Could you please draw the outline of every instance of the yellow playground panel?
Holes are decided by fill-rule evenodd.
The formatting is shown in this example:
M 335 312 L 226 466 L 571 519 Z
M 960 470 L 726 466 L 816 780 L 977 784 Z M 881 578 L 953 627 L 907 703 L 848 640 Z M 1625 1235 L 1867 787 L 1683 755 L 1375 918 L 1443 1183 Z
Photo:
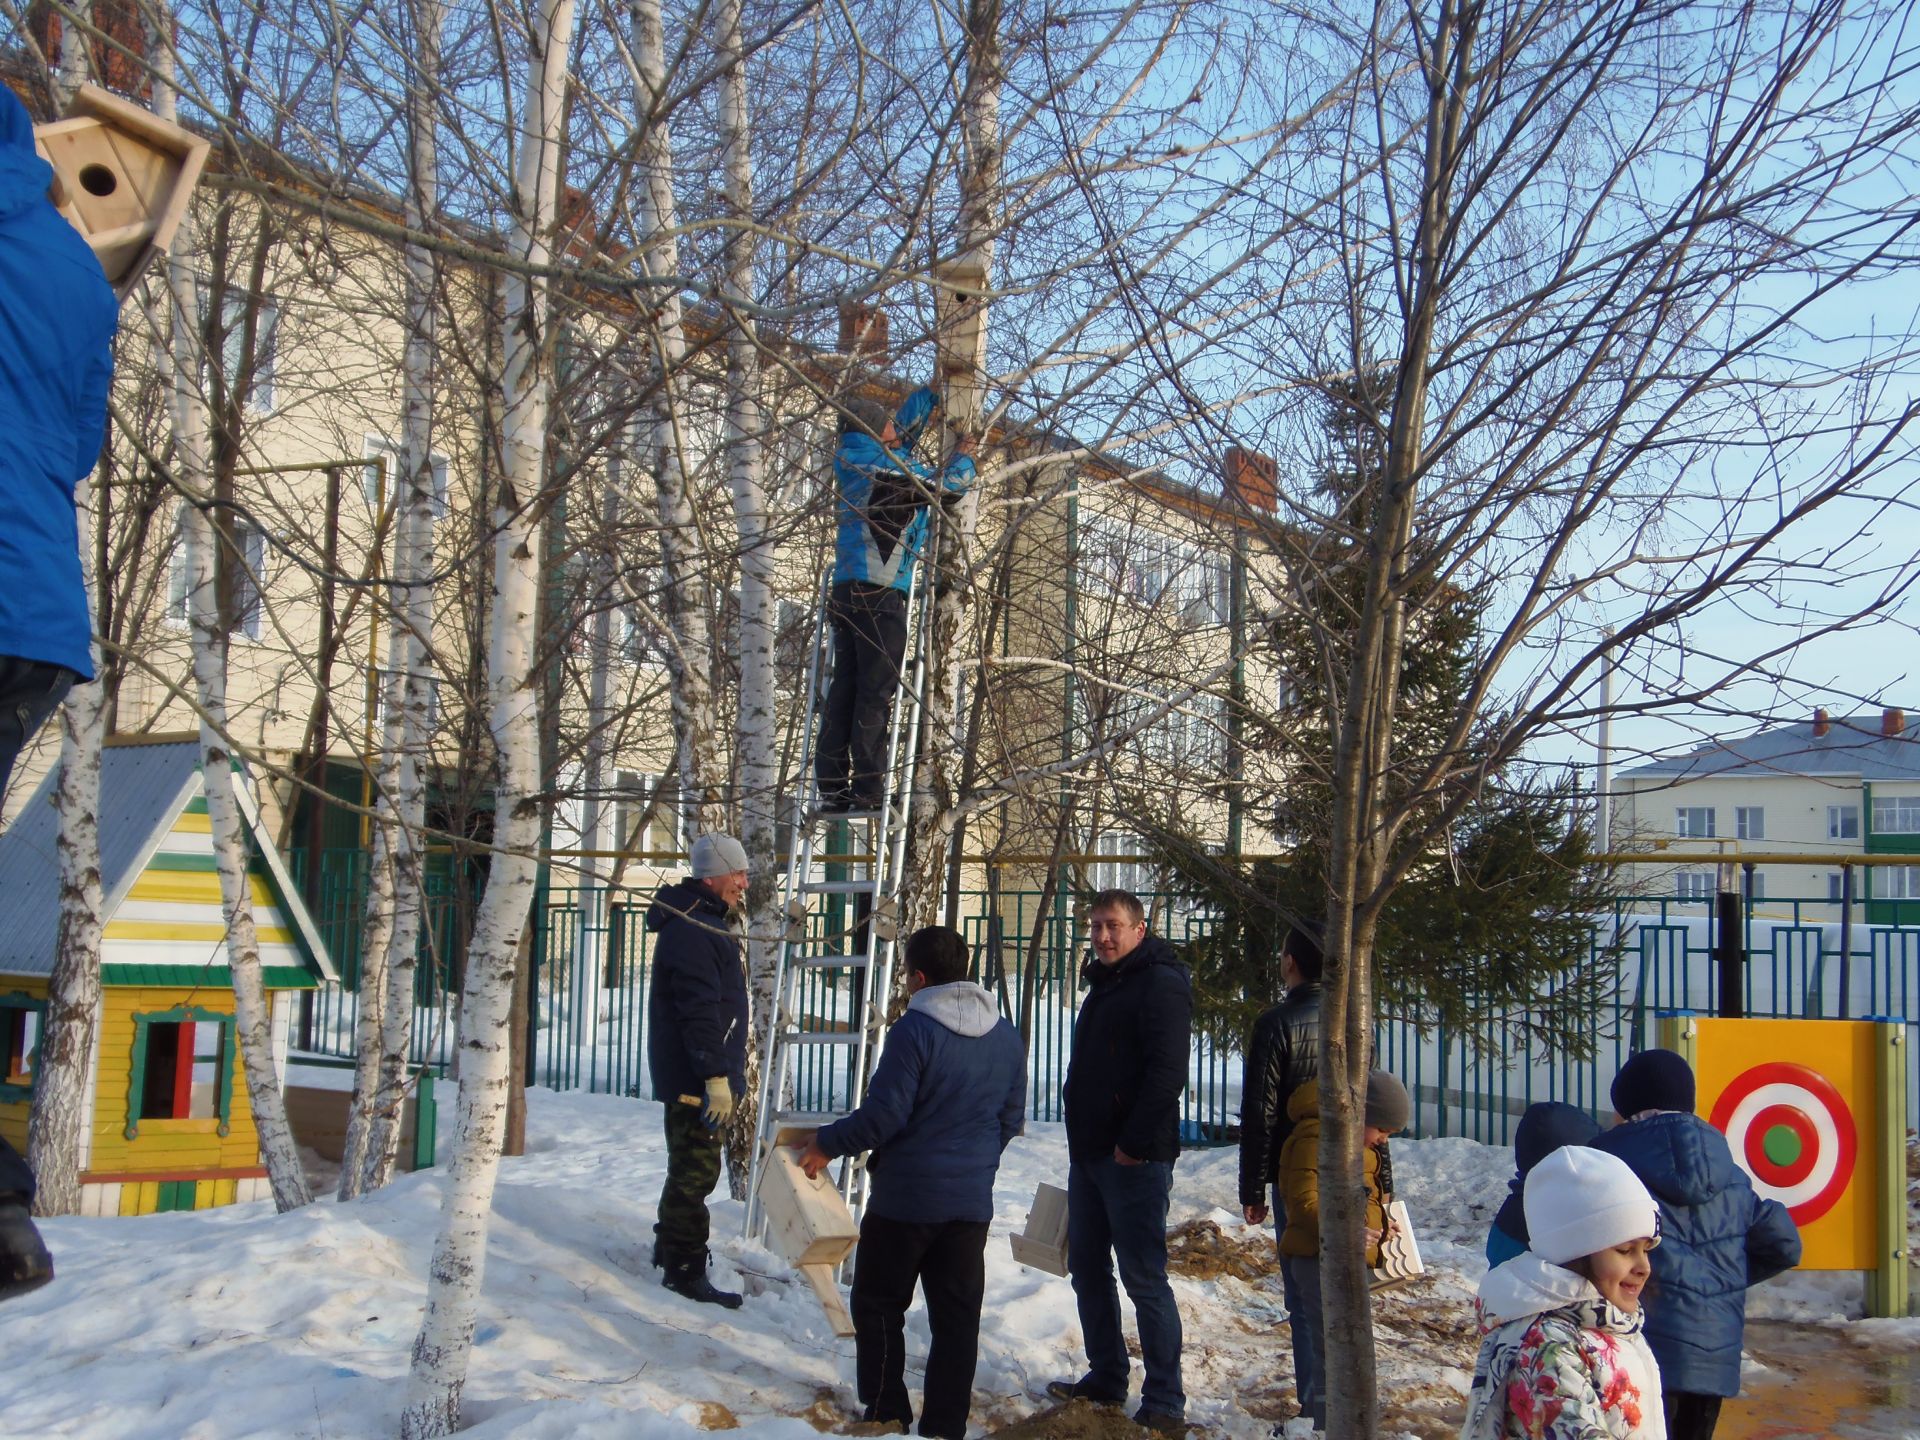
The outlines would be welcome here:
M 1868 1271 L 1870 1312 L 1887 1316 L 1906 1314 L 1906 1043 L 1904 1022 L 1783 1019 L 1727 1019 L 1682 1015 L 1662 1018 L 1662 1043 L 1688 1057 L 1697 1078 L 1696 1112 L 1722 1131 L 1757 1192 L 1785 1204 L 1801 1232 L 1804 1269 Z

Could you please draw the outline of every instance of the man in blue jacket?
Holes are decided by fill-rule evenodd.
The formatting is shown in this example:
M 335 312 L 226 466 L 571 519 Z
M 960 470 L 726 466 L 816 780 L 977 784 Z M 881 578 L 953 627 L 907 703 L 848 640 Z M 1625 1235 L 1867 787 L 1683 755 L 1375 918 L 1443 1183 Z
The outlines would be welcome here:
M 917 1281 L 925 1297 L 931 1334 L 919 1435 L 960 1440 L 966 1435 L 984 1289 L 984 1249 L 993 1209 L 993 1187 L 1002 1151 L 1022 1129 L 1026 1090 L 1025 1053 L 1019 1036 L 982 987 L 967 980 L 969 952 L 958 931 L 933 925 L 910 935 L 903 952 L 910 996 L 907 1011 L 889 1032 L 863 1102 L 854 1113 L 814 1133 L 799 1162 L 811 1177 L 836 1158 L 869 1150 L 871 1192 L 861 1229 L 850 1306 L 856 1330 L 857 1390 L 869 1421 L 912 1424 L 912 1412 L 904 1380 L 904 1318 Z
M 35 152 L 31 119 L 13 91 L 0 84 L 0 800 L 20 752 L 77 680 L 92 679 L 92 620 L 80 565 L 75 486 L 93 468 L 104 442 L 118 304 L 95 255 L 47 198 L 54 171 Z M 35 1288 L 53 1278 L 53 1262 L 28 1214 L 34 1187 L 29 1167 L 0 1139 L 0 1298 Z
M 1093 954 L 1082 973 L 1089 987 L 1077 1018 L 1063 1098 L 1069 1152 L 1068 1263 L 1090 1368 L 1078 1381 L 1055 1380 L 1046 1387 L 1051 1396 L 1117 1406 L 1126 1400 L 1130 1369 L 1113 1272 L 1115 1264 L 1135 1310 L 1145 1371 L 1137 1423 L 1163 1433 L 1184 1434 L 1185 1397 L 1181 1376 L 1182 1328 L 1167 1274 L 1166 1224 L 1174 1164 L 1179 1152 L 1179 1099 L 1185 1087 L 1190 1054 L 1191 993 L 1188 972 L 1166 940 L 1148 933 L 1142 902 L 1126 890 L 1105 890 L 1095 897 L 1088 922 Z
M 1611 1088 L 1611 1100 L 1622 1122 L 1589 1143 L 1624 1160 L 1657 1200 L 1661 1221 L 1660 1243 L 1650 1254 L 1652 1273 L 1644 1334 L 1659 1366 L 1669 1440 L 1712 1440 L 1723 1399 L 1739 1394 L 1746 1289 L 1800 1263 L 1801 1243 L 1794 1221 L 1778 1200 L 1759 1198 L 1721 1133 L 1694 1114 L 1695 1078 L 1686 1060 L 1674 1051 L 1652 1050 L 1635 1055 L 1622 1067 Z
M 75 486 L 93 468 L 104 441 L 118 303 L 91 248 L 47 199 L 54 172 L 35 152 L 30 117 L 13 92 L 0 84 L 0 578 L 0 795 L 20 751 L 77 680 L 92 679 L 91 616 L 80 568 Z
M 833 673 L 824 706 L 814 763 L 823 811 L 875 810 L 882 801 L 890 701 L 898 685 L 906 640 L 906 603 L 916 562 L 925 549 L 931 526 L 930 499 L 964 493 L 975 477 L 971 438 L 964 442 L 937 477 L 911 454 L 939 404 L 934 390 L 916 389 L 890 418 L 878 402 L 856 399 L 847 405 L 834 465 L 838 496 L 835 560 L 828 614 L 834 637 Z
M 738 1309 L 741 1296 L 715 1288 L 707 1277 L 709 1222 L 706 1200 L 720 1176 L 725 1125 L 744 1092 L 748 1006 L 740 938 L 733 914 L 749 883 L 746 853 L 737 838 L 713 832 L 694 840 L 690 877 L 660 889 L 649 908 L 645 925 L 656 937 L 648 1007 L 649 1061 L 654 1094 L 664 1105 L 668 1164 L 658 1209 L 654 1263 L 663 1267 L 665 1287 L 696 1301 Z

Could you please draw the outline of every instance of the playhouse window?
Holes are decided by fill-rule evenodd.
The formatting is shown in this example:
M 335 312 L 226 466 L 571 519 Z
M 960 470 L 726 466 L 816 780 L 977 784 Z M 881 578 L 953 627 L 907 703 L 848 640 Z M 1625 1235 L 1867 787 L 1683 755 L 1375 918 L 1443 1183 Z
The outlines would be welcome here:
M 40 1016 L 36 1009 L 20 1006 L 0 1006 L 0 1060 L 4 1060 L 4 1074 L 0 1074 L 0 1085 L 27 1087 L 32 1085 L 40 1032 Z
M 149 1119 L 216 1118 L 220 1113 L 220 1080 L 225 1053 L 226 1025 L 216 1021 L 150 1022 L 149 1026 L 139 1115 Z

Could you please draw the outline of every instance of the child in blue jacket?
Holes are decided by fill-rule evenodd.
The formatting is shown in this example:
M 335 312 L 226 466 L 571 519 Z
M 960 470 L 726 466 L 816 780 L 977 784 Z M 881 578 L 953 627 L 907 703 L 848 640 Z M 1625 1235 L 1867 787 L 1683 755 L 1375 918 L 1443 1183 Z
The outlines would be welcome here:
M 1510 1193 L 1495 1216 L 1485 1246 L 1490 1270 L 1528 1250 L 1529 1234 L 1523 1203 L 1524 1187 L 1527 1176 L 1543 1159 L 1564 1146 L 1586 1146 L 1599 1134 L 1599 1125 L 1586 1111 L 1562 1102 L 1543 1100 L 1527 1107 L 1513 1135 L 1517 1172 L 1510 1184 Z
M 1615 1080 L 1610 1096 L 1622 1122 L 1592 1141 L 1594 1147 L 1622 1158 L 1656 1198 L 1662 1220 L 1661 1244 L 1654 1250 L 1645 1335 L 1660 1367 L 1669 1440 L 1711 1440 L 1724 1398 L 1739 1394 L 1746 1289 L 1798 1264 L 1802 1245 L 1792 1218 L 1778 1201 L 1759 1197 L 1722 1134 L 1694 1114 L 1695 1078 L 1684 1057 L 1667 1050 L 1650 1050 L 1630 1058 Z

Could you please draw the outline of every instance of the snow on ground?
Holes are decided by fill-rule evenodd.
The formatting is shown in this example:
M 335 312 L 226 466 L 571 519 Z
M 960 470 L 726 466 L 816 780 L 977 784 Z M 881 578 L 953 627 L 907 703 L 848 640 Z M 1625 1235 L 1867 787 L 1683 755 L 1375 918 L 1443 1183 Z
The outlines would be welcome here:
M 327 1200 L 282 1217 L 266 1202 L 190 1214 L 43 1221 L 59 1279 L 0 1313 L 10 1355 L 0 1382 L 0 1412 L 11 1435 L 200 1439 L 378 1437 L 393 1434 L 438 1218 L 442 1173 L 428 1170 L 350 1206 Z M 801 1440 L 854 1419 L 853 1341 L 834 1339 L 807 1285 L 766 1249 L 741 1239 L 742 1207 L 715 1200 L 715 1281 L 750 1297 L 738 1313 L 696 1305 L 664 1291 L 648 1261 L 652 1218 L 664 1168 L 659 1105 L 609 1096 L 531 1091 L 528 1155 L 502 1163 L 477 1340 L 466 1392 L 467 1434 L 492 1440 L 653 1440 L 736 1426 L 756 1440 Z M 1181 1158 L 1172 1213 L 1191 1417 L 1202 1433 L 1228 1440 L 1260 1436 L 1293 1413 L 1287 1333 L 1269 1231 L 1244 1226 L 1236 1209 L 1236 1151 L 1212 1149 Z M 1432 1271 L 1377 1299 L 1381 1385 L 1391 1432 L 1429 1438 L 1454 1434 L 1476 1344 L 1470 1308 L 1487 1224 L 1511 1172 L 1511 1152 L 1460 1138 L 1395 1143 L 1395 1173 Z M 1080 1373 L 1079 1329 L 1068 1282 L 1015 1264 L 1005 1237 L 1022 1226 L 1038 1182 L 1065 1183 L 1063 1129 L 1037 1124 L 1010 1148 L 997 1185 L 974 1411 L 976 1434 L 1000 1429 L 1040 1409 L 1046 1380 Z M 1859 1313 L 1859 1283 L 1851 1277 L 1789 1276 L 1755 1298 L 1755 1312 L 1814 1321 Z M 1845 1326 L 1863 1345 L 1920 1346 L 1912 1321 Z M 909 1381 L 916 1389 L 927 1338 L 924 1312 L 909 1315 Z

